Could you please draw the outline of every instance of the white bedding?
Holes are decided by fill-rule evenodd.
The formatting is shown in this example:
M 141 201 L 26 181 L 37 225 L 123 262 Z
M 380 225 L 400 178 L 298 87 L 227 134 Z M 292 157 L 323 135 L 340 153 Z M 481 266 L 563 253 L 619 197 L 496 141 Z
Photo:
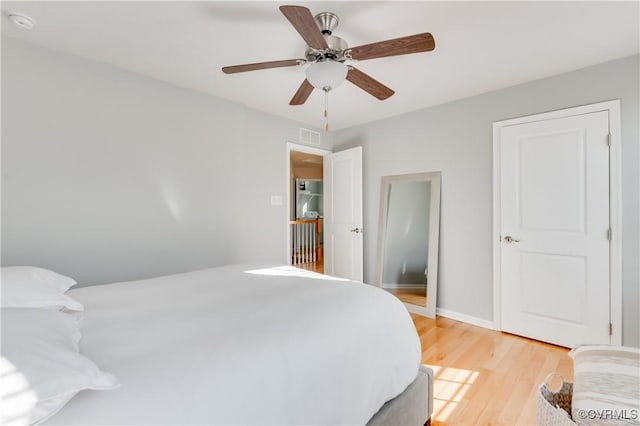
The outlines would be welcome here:
M 405 307 L 391 294 L 369 285 L 333 278 L 289 267 L 254 268 L 235 265 L 139 281 L 75 289 L 67 293 L 85 306 L 81 327 L 82 334 L 81 351 L 96 362 L 101 369 L 114 374 L 121 384 L 120 388 L 108 391 L 83 391 L 46 424 L 365 424 L 385 402 L 400 394 L 416 377 L 421 355 L 419 339 Z

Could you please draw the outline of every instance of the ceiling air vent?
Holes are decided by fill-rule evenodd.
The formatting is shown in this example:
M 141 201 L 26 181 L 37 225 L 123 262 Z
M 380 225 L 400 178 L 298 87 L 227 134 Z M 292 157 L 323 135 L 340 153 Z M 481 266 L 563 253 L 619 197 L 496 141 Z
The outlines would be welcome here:
M 300 143 L 320 146 L 320 133 L 304 128 L 300 128 Z

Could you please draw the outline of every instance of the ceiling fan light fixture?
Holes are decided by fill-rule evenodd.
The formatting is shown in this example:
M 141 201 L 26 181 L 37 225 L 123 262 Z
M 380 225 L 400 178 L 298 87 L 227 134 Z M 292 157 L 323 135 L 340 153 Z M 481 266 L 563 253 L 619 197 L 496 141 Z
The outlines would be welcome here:
M 319 61 L 311 64 L 306 70 L 306 78 L 315 88 L 326 91 L 329 91 L 334 89 L 344 82 L 347 76 L 348 70 L 347 66 L 343 63 L 335 61 Z

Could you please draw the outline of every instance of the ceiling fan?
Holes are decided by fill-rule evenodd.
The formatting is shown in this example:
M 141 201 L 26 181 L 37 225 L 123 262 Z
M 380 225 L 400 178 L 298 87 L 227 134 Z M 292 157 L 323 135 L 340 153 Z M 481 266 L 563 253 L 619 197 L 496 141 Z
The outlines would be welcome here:
M 357 60 L 356 61 L 423 52 L 432 51 L 435 47 L 435 42 L 431 33 L 422 33 L 350 48 L 345 40 L 332 34 L 339 21 L 337 16 L 330 12 L 323 12 L 313 16 L 308 8 L 300 6 L 280 6 L 280 10 L 302 37 L 308 46 L 303 59 L 291 59 L 223 67 L 222 71 L 227 74 L 266 69 L 311 64 L 306 70 L 306 78 L 298 89 L 289 103 L 291 105 L 303 105 L 315 87 L 328 93 L 346 79 L 363 90 L 380 100 L 385 100 L 394 94 L 393 90 L 351 65 L 346 65 L 345 61 Z

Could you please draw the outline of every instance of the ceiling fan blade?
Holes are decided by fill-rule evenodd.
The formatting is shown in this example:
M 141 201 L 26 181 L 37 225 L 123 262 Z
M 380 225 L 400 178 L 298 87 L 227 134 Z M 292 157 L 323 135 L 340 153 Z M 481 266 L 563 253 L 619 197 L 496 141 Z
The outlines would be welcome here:
M 290 60 L 285 60 L 265 62 L 239 65 L 223 67 L 222 71 L 227 74 L 258 70 L 274 68 L 294 66 L 298 65 L 307 61 L 300 59 L 292 59 Z
M 363 72 L 355 68 L 351 67 L 350 68 L 347 75 L 347 80 L 373 96 L 380 100 L 384 100 L 396 93 L 392 90 Z
M 301 6 L 280 6 L 279 9 L 285 16 L 302 37 L 309 47 L 320 50 L 327 49 L 329 48 L 325 39 L 309 9 Z
M 358 60 L 364 60 L 392 56 L 431 51 L 435 49 L 435 42 L 433 36 L 429 33 L 423 33 L 359 46 L 351 48 L 351 58 Z
M 289 104 L 290 105 L 300 105 L 304 104 L 314 89 L 307 79 L 305 79 L 294 95 Z

